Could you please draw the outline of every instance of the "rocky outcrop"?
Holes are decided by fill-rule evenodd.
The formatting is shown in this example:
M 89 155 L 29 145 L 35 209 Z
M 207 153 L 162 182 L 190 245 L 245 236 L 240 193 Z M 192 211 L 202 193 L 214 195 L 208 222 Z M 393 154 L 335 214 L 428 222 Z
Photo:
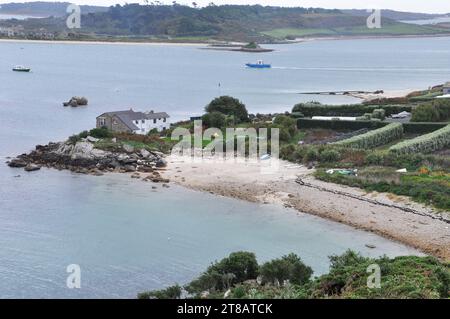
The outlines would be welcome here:
M 65 102 L 64 101 L 63 106 L 67 107 L 68 106 L 75 107 L 88 105 L 88 100 L 84 97 L 73 97 L 67 102 Z
M 87 138 L 74 144 L 69 142 L 53 143 L 46 145 L 37 145 L 34 151 L 27 154 L 23 154 L 7 162 L 8 166 L 15 168 L 23 168 L 29 172 L 38 170 L 42 167 L 55 168 L 61 170 L 70 170 L 74 172 L 99 176 L 107 172 L 132 173 L 136 176 L 141 176 L 138 174 L 149 174 L 149 176 L 143 176 L 143 180 L 159 183 L 166 183 L 169 181 L 161 177 L 157 170 L 168 165 L 164 159 L 164 154 L 143 149 L 136 149 L 119 143 L 115 151 L 107 151 L 96 148 L 94 140 Z

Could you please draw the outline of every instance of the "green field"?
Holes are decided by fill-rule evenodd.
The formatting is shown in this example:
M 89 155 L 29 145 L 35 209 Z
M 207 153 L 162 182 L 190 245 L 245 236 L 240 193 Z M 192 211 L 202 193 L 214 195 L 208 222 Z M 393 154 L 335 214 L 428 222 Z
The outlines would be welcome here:
M 262 34 L 268 36 L 279 39 L 284 39 L 288 37 L 300 37 L 323 36 L 340 36 L 345 35 L 349 36 L 366 35 L 415 35 L 438 34 L 443 34 L 445 33 L 450 34 L 450 30 L 437 27 L 423 26 L 399 23 L 382 26 L 380 29 L 370 29 L 365 26 L 342 27 L 336 28 L 281 28 L 262 32 Z

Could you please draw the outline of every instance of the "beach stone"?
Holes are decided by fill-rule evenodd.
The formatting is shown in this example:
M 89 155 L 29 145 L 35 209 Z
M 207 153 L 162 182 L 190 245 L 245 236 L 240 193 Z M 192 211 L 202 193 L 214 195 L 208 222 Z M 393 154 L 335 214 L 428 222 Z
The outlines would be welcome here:
M 140 153 L 143 158 L 148 158 L 151 154 L 150 152 L 144 149 L 141 149 Z
M 27 164 L 24 160 L 20 159 L 12 159 L 8 164 L 9 167 L 18 168 L 22 168 L 27 166 Z
M 123 148 L 125 151 L 125 152 L 129 153 L 133 153 L 134 151 L 134 147 L 130 145 L 126 144 L 125 145 L 124 143 Z
M 117 157 L 117 161 L 121 162 L 125 162 L 128 158 L 129 160 L 129 156 L 125 154 L 119 154 Z
M 167 165 L 167 161 L 163 159 L 158 159 L 160 160 L 156 161 L 155 166 L 159 168 L 164 167 L 168 166 Z
M 134 172 L 136 171 L 136 167 L 132 165 L 125 165 L 123 168 L 125 172 Z
M 139 173 L 135 173 L 131 175 L 131 178 L 136 179 L 140 179 L 141 177 Z
M 28 164 L 24 169 L 25 171 L 30 172 L 40 170 L 41 168 L 40 166 L 33 164 Z

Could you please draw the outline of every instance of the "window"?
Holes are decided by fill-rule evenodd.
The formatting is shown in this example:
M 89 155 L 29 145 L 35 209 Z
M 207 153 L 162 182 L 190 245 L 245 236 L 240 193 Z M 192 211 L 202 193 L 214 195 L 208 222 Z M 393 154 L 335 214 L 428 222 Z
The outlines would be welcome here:
M 103 127 L 104 126 L 106 126 L 106 119 L 104 118 L 100 118 L 99 121 L 99 125 Z
M 139 124 L 139 121 L 137 120 L 136 119 L 135 124 Z
M 154 118 L 153 123 L 156 124 L 156 119 L 155 120 Z
M 164 124 L 166 122 L 166 118 L 164 118 L 163 120 Z
M 144 124 L 145 122 L 144 118 L 142 121 L 141 119 L 141 123 Z

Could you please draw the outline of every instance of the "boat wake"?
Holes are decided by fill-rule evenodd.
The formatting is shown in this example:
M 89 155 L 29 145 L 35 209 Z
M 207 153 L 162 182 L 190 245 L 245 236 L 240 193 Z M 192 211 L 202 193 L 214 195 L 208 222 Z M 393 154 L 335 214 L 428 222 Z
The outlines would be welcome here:
M 404 72 L 441 72 L 443 71 L 450 72 L 449 68 L 445 69 L 445 68 L 438 69 L 422 68 L 368 68 L 351 68 L 345 67 L 341 68 L 333 67 L 292 67 L 272 66 L 273 69 L 288 70 L 300 70 L 323 71 L 331 71 L 363 72 Z

